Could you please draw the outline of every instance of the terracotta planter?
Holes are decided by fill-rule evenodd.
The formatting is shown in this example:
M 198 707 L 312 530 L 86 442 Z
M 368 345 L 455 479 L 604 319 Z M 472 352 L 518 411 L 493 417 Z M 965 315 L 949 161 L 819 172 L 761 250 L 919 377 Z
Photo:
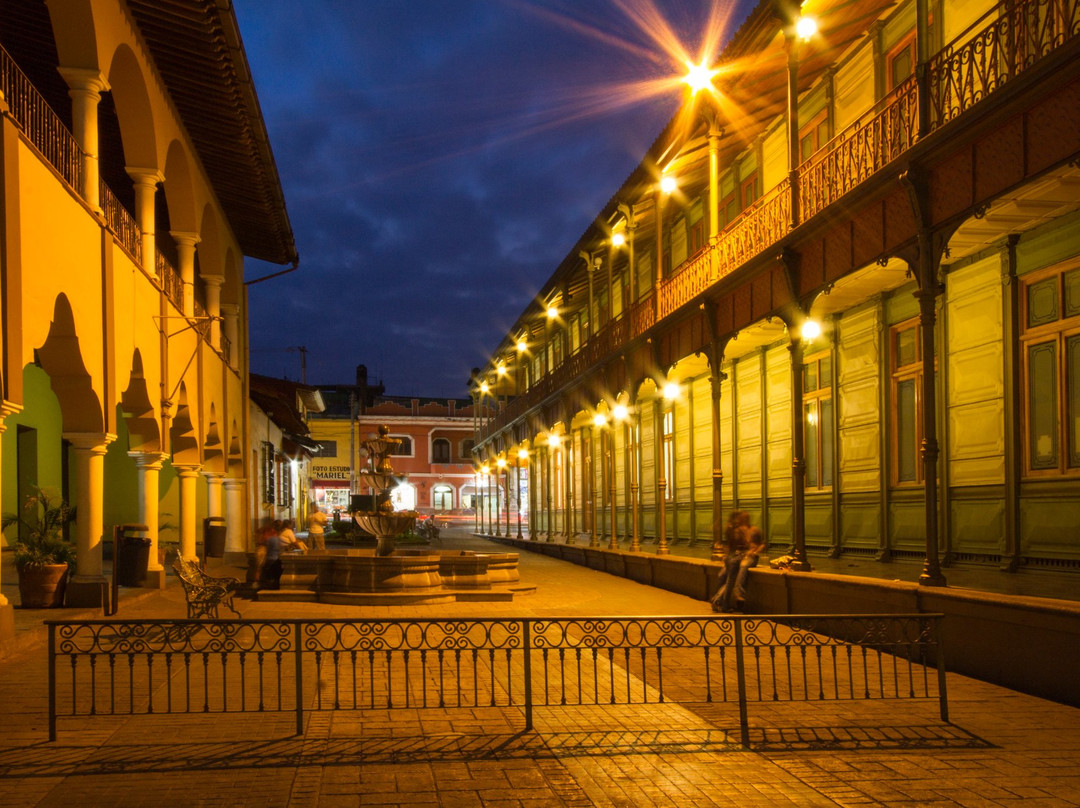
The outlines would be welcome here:
M 63 605 L 69 569 L 67 563 L 25 568 L 18 572 L 21 605 L 25 608 L 46 608 L 59 607 Z

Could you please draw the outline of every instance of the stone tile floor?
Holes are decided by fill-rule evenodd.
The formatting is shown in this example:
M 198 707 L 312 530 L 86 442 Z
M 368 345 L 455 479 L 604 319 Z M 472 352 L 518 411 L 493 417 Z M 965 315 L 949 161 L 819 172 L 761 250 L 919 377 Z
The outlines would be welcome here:
M 741 748 L 729 705 L 685 707 L 674 703 L 622 709 L 537 710 L 535 733 L 520 733 L 521 716 L 510 710 L 309 713 L 303 737 L 292 737 L 293 715 L 92 717 L 61 721 L 59 741 L 47 742 L 47 682 L 42 617 L 77 618 L 69 610 L 56 614 L 16 610 L 23 638 L 16 653 L 0 661 L 0 806 L 359 806 L 592 806 L 779 805 L 1080 806 L 1080 711 L 952 674 L 948 681 L 951 724 L 939 720 L 936 704 L 924 702 L 837 702 L 753 705 L 750 750 Z M 705 603 L 541 556 L 522 554 L 521 577 L 538 585 L 538 592 L 509 604 L 461 604 L 389 608 L 241 602 L 244 617 L 449 617 L 707 614 Z M 183 593 L 174 585 L 160 592 L 124 592 L 118 618 L 183 618 Z M 476 546 L 481 540 L 447 534 L 446 546 Z

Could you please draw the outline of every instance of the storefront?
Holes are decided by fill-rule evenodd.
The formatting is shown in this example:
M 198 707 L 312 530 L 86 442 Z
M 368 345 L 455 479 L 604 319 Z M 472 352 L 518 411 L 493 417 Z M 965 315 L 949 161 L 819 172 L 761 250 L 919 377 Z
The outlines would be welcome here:
M 351 492 L 351 471 L 348 466 L 324 463 L 316 459 L 311 468 L 311 493 L 316 508 L 331 517 L 336 511 L 343 514 L 349 510 Z

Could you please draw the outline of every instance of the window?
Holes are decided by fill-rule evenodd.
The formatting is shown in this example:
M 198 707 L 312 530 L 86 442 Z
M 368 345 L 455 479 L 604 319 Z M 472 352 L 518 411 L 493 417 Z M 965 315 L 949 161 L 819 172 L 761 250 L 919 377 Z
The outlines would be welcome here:
M 698 219 L 697 221 L 690 225 L 688 234 L 689 238 L 689 256 L 695 256 L 705 245 L 704 228 L 704 223 L 702 219 Z
M 432 463 L 450 463 L 451 460 L 450 441 L 444 438 L 438 438 L 433 440 L 432 449 Z
M 806 469 L 805 485 L 807 489 L 829 489 L 833 483 L 833 406 L 831 390 L 832 382 L 832 353 L 824 352 L 808 357 L 804 365 L 803 386 L 803 406 L 805 422 L 804 433 Z
M 917 57 L 915 32 L 913 31 L 891 49 L 886 56 L 886 87 L 890 92 L 914 73 Z
M 742 208 L 745 209 L 751 206 L 760 196 L 760 190 L 758 180 L 758 173 L 755 171 L 747 178 L 743 180 L 740 186 Z
M 918 316 L 895 326 L 890 331 L 892 444 L 893 450 L 893 483 L 898 485 L 922 483 L 923 471 L 919 458 L 920 447 L 923 439 L 922 426 L 922 354 Z
M 461 442 L 459 449 L 459 457 L 467 461 L 471 459 L 473 448 L 475 444 L 473 439 L 466 439 Z
M 398 456 L 413 456 L 413 450 L 412 441 L 411 437 L 403 435 L 391 435 L 390 437 L 400 440 L 400 444 L 391 450 L 391 455 Z
M 1080 267 L 1074 259 L 1070 266 L 1052 268 L 1022 280 L 1021 343 L 1024 449 L 1026 473 L 1032 477 L 1080 472 Z
M 824 109 L 800 129 L 800 162 L 805 162 L 827 143 L 829 139 L 828 134 L 829 130 L 827 114 L 827 110 Z
M 674 413 L 669 410 L 663 414 L 662 427 L 662 457 L 665 485 L 664 498 L 669 501 L 673 498 L 674 484 Z
M 337 440 L 324 440 L 322 439 L 318 441 L 319 449 L 312 455 L 315 457 L 322 457 L 337 458 Z
M 275 481 L 275 453 L 273 444 L 268 442 L 263 442 L 262 447 L 263 486 L 262 497 L 262 502 L 266 504 L 274 505 L 276 488 Z

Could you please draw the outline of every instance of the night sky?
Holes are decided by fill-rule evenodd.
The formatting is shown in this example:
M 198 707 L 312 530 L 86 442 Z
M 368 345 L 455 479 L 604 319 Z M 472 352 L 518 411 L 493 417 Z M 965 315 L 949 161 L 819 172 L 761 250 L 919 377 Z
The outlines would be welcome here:
M 299 271 L 250 287 L 252 371 L 299 380 L 302 346 L 307 348 L 307 382 L 314 384 L 349 383 L 359 363 L 393 395 L 465 397 L 470 367 L 480 366 L 599 211 L 634 168 L 680 103 L 681 89 L 673 79 L 683 69 L 676 39 L 695 61 L 735 32 L 753 3 L 677 0 L 313 0 L 235 0 L 236 11 L 274 152 L 301 260 Z M 249 259 L 247 280 L 282 269 Z

